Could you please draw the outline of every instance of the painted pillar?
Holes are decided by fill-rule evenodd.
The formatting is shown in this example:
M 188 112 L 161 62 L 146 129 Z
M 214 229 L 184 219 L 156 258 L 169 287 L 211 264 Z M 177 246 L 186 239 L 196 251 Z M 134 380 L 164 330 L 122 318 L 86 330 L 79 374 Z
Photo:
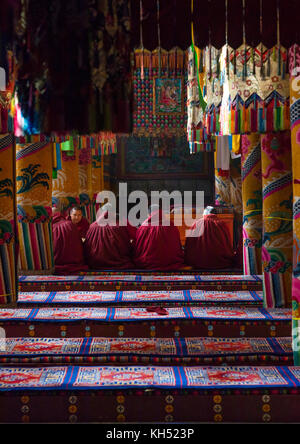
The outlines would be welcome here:
M 53 261 L 52 240 L 51 220 L 52 214 L 51 206 L 52 190 L 52 179 L 53 157 L 52 144 L 47 142 L 37 142 L 28 144 L 18 144 L 16 147 L 16 169 L 18 221 L 19 243 L 20 248 L 19 257 L 19 268 L 21 273 L 26 273 L 34 271 L 47 274 L 52 272 L 54 265 Z
M 264 301 L 266 307 L 291 307 L 292 253 L 292 241 L 293 237 L 292 226 L 292 175 L 291 152 L 291 142 L 290 131 L 261 134 L 262 189 L 263 191 L 263 230 L 262 253 L 264 284 Z
M 260 275 L 262 272 L 261 249 L 262 243 L 262 189 L 261 166 L 261 153 L 260 134 L 256 133 L 243 135 L 241 144 L 242 150 L 241 168 L 242 184 L 243 218 L 243 260 L 244 274 L 256 274 Z
M 234 244 L 236 248 L 242 234 L 243 205 L 242 204 L 242 193 L 241 170 L 241 157 L 236 157 L 238 158 L 230 159 L 230 203 L 234 211 L 235 222 L 234 223 Z
M 16 283 L 15 260 L 15 222 L 14 217 L 15 213 L 14 208 L 14 173 L 13 175 L 15 151 L 12 134 L 1 134 L 0 137 L 0 221 L 0 304 L 11 304 L 16 302 Z
M 290 108 L 291 130 L 292 157 L 293 187 L 293 266 L 292 289 L 293 326 L 292 334 L 293 338 L 294 364 L 300 366 L 300 76 L 296 69 L 300 64 L 300 48 L 296 46 L 291 48 L 290 59 L 293 64 L 290 74 Z

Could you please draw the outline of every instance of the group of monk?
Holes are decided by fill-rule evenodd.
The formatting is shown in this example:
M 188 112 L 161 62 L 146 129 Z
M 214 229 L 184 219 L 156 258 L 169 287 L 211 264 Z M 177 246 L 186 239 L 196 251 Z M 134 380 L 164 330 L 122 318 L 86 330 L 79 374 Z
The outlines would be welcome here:
M 94 270 L 106 269 L 115 270 L 128 270 L 137 269 L 167 271 L 183 270 L 189 268 L 200 270 L 229 269 L 239 265 L 239 253 L 233 249 L 228 229 L 225 223 L 216 216 L 213 209 L 205 210 L 202 217 L 197 220 L 191 229 L 194 235 L 186 238 L 184 248 L 181 243 L 179 229 L 171 222 L 167 225 L 163 223 L 165 215 L 160 208 L 150 209 L 148 218 L 137 228 L 129 224 L 122 226 L 118 222 L 114 225 L 100 223 L 102 218 L 107 217 L 107 211 L 103 210 L 99 219 L 90 225 L 79 206 L 71 209 L 66 218 L 58 208 L 53 208 L 53 235 L 55 270 L 56 274 L 71 274 L 89 269 Z

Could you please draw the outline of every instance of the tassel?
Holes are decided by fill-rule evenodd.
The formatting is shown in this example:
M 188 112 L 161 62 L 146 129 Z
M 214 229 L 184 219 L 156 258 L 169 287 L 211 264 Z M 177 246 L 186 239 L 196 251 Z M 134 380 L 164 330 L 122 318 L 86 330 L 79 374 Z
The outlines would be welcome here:
M 283 106 L 278 106 L 276 110 L 276 119 L 278 126 L 278 130 L 284 130 L 283 123 Z
M 233 108 L 231 110 L 231 118 L 230 133 L 233 134 L 234 134 L 235 122 L 235 112 Z
M 239 109 L 238 114 L 238 121 L 239 127 L 238 125 L 238 130 L 237 134 L 243 133 L 243 110 Z
M 253 108 L 251 108 L 250 111 L 250 120 L 251 118 L 250 125 L 250 131 L 252 132 L 256 132 L 256 123 L 257 119 L 256 110 Z
M 247 110 L 245 104 L 243 106 L 243 114 L 242 119 L 243 125 L 244 127 L 242 132 L 244 133 L 248 132 L 248 121 L 247 119 L 248 115 Z
M 238 105 L 237 103 L 237 107 L 235 111 L 234 122 L 234 134 L 237 134 L 239 131 L 239 114 Z
M 212 133 L 215 133 L 216 131 L 216 111 L 214 108 L 213 115 L 213 122 L 212 129 Z
M 258 111 L 258 132 L 262 133 L 265 132 L 265 125 L 263 113 L 264 112 L 263 108 L 259 108 Z
M 273 111 L 274 109 L 271 104 L 270 104 L 266 111 L 266 131 L 269 132 L 276 131 L 274 125 L 274 115 Z
M 219 133 L 220 131 L 220 114 L 221 113 L 217 112 L 216 119 L 216 132 Z

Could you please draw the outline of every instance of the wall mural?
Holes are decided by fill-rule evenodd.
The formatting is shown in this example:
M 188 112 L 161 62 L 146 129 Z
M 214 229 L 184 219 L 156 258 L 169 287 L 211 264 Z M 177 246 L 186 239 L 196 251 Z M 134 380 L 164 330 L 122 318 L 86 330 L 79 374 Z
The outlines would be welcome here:
M 154 190 L 166 190 L 170 192 L 174 190 L 189 191 L 203 190 L 205 193 L 205 200 L 210 201 L 213 196 L 213 159 L 211 153 L 201 152 L 191 155 L 189 151 L 189 146 L 185 137 L 166 137 L 160 138 L 138 137 L 118 137 L 118 152 L 116 170 L 117 180 L 128 182 L 128 191 L 143 190 L 148 194 Z

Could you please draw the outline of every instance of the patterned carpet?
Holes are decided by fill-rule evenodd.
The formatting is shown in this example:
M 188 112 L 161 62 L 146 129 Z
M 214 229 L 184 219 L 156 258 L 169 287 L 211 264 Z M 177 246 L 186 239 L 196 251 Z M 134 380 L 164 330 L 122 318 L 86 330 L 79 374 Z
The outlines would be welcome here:
M 76 390 L 102 388 L 102 389 L 147 388 L 208 389 L 216 390 L 221 388 L 228 389 L 237 388 L 241 389 L 256 388 L 262 389 L 267 388 L 300 388 L 300 367 L 249 367 L 245 366 L 239 367 L 151 367 L 146 366 L 112 367 L 95 367 L 61 366 L 59 367 L 14 368 L 4 367 L 0 368 L 0 391 L 17 390 Z
M 238 308 L 217 306 L 219 307 L 169 307 L 165 308 L 155 307 L 151 308 L 139 307 L 124 307 L 108 308 L 104 307 L 98 308 L 94 307 L 88 308 L 49 308 L 27 309 L 0 309 L 0 322 L 27 321 L 34 322 L 41 322 L 45 321 L 49 322 L 62 321 L 67 322 L 89 320 L 98 321 L 115 322 L 119 321 L 126 322 L 140 322 L 146 320 L 170 320 L 174 319 L 197 320 L 218 320 L 229 321 L 233 320 L 254 321 L 277 321 L 290 322 L 292 315 L 292 309 L 272 309 L 240 307 Z
M 42 304 L 49 305 L 58 304 L 79 305 L 106 304 L 147 303 L 159 302 L 164 304 L 173 303 L 198 303 L 209 304 L 262 305 L 263 299 L 263 292 L 259 291 L 236 291 L 226 292 L 203 290 L 180 290 L 176 291 L 83 291 L 47 292 L 20 292 L 18 295 L 18 304 L 25 306 L 31 304 Z

